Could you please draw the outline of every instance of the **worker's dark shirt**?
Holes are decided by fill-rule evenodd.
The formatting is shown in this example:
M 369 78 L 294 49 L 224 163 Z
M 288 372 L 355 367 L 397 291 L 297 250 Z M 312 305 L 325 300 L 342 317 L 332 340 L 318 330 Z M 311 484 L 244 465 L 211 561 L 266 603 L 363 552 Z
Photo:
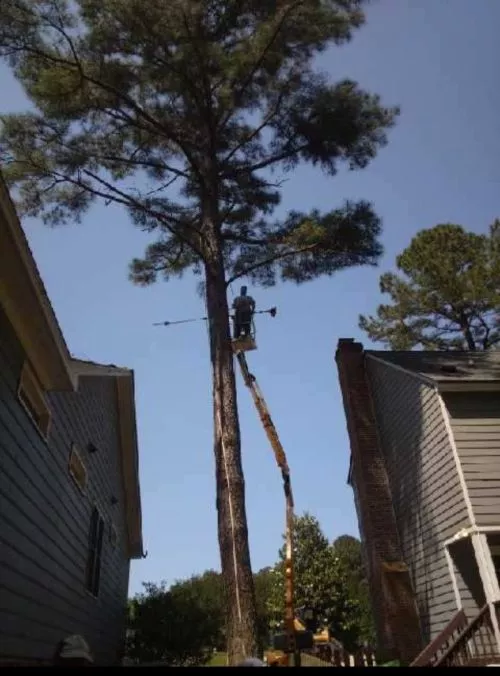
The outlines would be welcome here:
M 255 308 L 255 302 L 253 298 L 248 296 L 240 296 L 235 298 L 233 302 L 233 307 L 237 313 L 253 313 Z

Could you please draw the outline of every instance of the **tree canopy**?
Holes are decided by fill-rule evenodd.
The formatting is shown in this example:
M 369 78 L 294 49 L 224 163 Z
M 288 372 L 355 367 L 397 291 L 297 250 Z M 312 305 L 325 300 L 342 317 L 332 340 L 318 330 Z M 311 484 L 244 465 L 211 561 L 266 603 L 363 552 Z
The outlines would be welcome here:
M 366 331 L 371 340 L 382 343 L 393 350 L 406 350 L 420 347 L 432 350 L 487 350 L 500 344 L 500 221 L 496 220 L 490 227 L 488 235 L 466 231 L 461 225 L 441 224 L 418 233 L 407 248 L 396 258 L 397 273 L 384 273 L 380 279 L 380 292 L 390 295 L 390 303 L 378 305 L 376 316 L 360 316 L 359 327 Z
M 209 570 L 176 582 L 169 587 L 165 584 L 144 583 L 144 592 L 135 596 L 130 602 L 128 626 L 127 657 L 141 662 L 162 661 L 172 666 L 204 665 L 213 651 L 226 651 L 226 619 L 222 575 L 215 571 Z M 270 627 L 268 605 L 272 583 L 271 568 L 263 568 L 254 575 L 258 621 L 258 634 L 262 649 L 266 646 Z
M 278 212 L 283 176 L 302 162 L 312 164 L 333 177 L 342 165 L 352 170 L 365 168 L 383 145 L 399 111 L 346 77 L 335 82 L 316 67 L 315 56 L 330 47 L 346 44 L 364 23 L 363 0 L 75 0 L 1 0 L 0 5 L 0 56 L 11 68 L 32 104 L 27 112 L 1 116 L 0 160 L 21 212 L 54 225 L 80 221 L 94 202 L 121 204 L 135 225 L 152 236 L 144 255 L 133 259 L 130 272 L 133 282 L 144 285 L 181 276 L 187 269 L 203 277 L 208 320 L 212 366 L 218 533 L 228 617 L 227 636 L 231 665 L 258 650 L 258 625 L 248 542 L 240 436 L 226 287 L 239 276 L 268 287 L 280 279 L 301 283 L 353 266 L 377 263 L 382 250 L 380 242 L 381 223 L 371 204 L 363 200 L 339 203 L 323 214 L 316 210 Z
M 294 538 L 294 550 L 295 608 L 310 607 L 315 610 L 321 626 L 328 627 L 334 637 L 338 640 L 350 651 L 366 642 L 372 642 L 372 636 L 370 606 L 365 591 L 359 596 L 364 578 L 361 567 L 361 553 L 359 540 L 345 536 L 344 544 L 349 542 L 349 548 L 338 541 L 336 546 L 329 543 L 317 519 L 307 513 L 295 519 Z M 274 583 L 269 601 L 272 617 L 280 622 L 284 611 L 284 547 L 280 551 L 280 559 L 273 570 L 273 579 Z
M 374 620 L 372 612 L 372 606 L 368 582 L 363 558 L 361 542 L 355 537 L 348 535 L 343 535 L 335 539 L 332 545 L 335 557 L 337 557 L 346 579 L 347 587 L 350 597 L 355 600 L 355 608 L 351 625 L 351 631 L 348 637 L 348 643 L 357 647 L 366 644 L 372 647 L 376 646 L 376 638 Z
M 199 630 L 205 641 L 204 647 L 209 649 L 224 650 L 226 645 L 226 635 L 223 581 L 220 573 L 210 570 L 200 575 L 195 575 L 185 580 L 179 581 L 172 585 L 169 591 L 180 607 L 186 605 L 189 609 L 189 604 L 195 604 L 200 611 L 204 619 Z
M 34 110 L 22 114 L 2 115 L 0 153 L 8 183 L 19 186 L 18 205 L 22 212 L 54 224 L 78 221 L 96 198 L 126 207 L 134 223 L 156 237 L 143 258 L 134 260 L 131 277 L 140 284 L 152 283 L 160 273 L 166 280 L 190 268 L 199 273 L 210 251 L 209 221 L 215 226 L 223 251 L 227 281 L 243 275 L 267 285 L 279 276 L 299 282 L 352 265 L 376 262 L 380 252 L 380 222 L 368 202 L 348 203 L 326 214 L 294 212 L 279 220 L 269 218 L 280 200 L 280 178 L 270 178 L 264 170 L 274 167 L 285 173 L 302 161 L 314 163 L 333 176 L 343 161 L 352 169 L 364 168 L 386 141 L 386 130 L 393 124 L 397 109 L 382 107 L 378 96 L 363 91 L 352 79 L 330 84 L 325 74 L 314 71 L 311 58 L 332 43 L 343 45 L 364 22 L 363 0 L 300 1 L 230 0 L 149 0 L 115 0 L 103 3 L 93 0 L 3 0 L 0 9 L 0 52 L 28 94 Z M 210 197 L 216 200 L 209 215 Z
M 195 596 L 182 590 L 167 590 L 165 584 L 157 585 L 150 583 L 144 583 L 144 592 L 132 600 L 129 605 L 129 614 L 127 648 L 127 657 L 144 662 L 163 662 L 171 666 L 183 666 L 205 664 L 209 654 L 207 650 L 213 638 L 213 626 L 210 615 Z

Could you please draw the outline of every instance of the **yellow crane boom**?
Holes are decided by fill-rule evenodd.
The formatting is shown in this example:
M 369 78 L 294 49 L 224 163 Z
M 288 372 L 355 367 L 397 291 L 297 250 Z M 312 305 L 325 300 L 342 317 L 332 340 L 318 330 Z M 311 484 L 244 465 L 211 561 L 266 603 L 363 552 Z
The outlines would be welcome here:
M 288 666 L 291 666 L 291 656 L 294 655 L 294 664 L 298 667 L 295 634 L 294 591 L 293 545 L 294 505 L 290 476 L 290 472 L 285 453 L 262 393 L 255 377 L 249 370 L 244 351 L 238 349 L 235 344 L 236 357 L 238 361 L 245 385 L 249 388 L 256 408 L 274 453 L 277 464 L 281 471 L 286 504 L 286 522 L 285 569 L 285 630 L 288 645 L 287 656 Z

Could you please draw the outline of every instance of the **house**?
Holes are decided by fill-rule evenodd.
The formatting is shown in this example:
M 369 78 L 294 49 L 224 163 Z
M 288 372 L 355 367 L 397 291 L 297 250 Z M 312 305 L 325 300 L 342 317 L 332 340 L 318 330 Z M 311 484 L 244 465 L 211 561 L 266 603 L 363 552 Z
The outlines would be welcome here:
M 133 371 L 86 362 L 71 358 L 4 183 L 0 180 L 0 665 L 51 662 L 57 642 L 72 633 L 84 636 L 93 651 L 96 664 L 111 665 L 121 657 L 124 636 L 130 560 L 143 556 Z
M 460 648 L 463 663 L 466 637 L 469 659 L 475 627 L 488 635 L 488 654 L 500 655 L 498 619 L 500 556 L 500 352 L 397 352 L 364 350 L 362 345 L 349 338 L 338 341 L 336 357 L 351 449 L 349 482 L 353 490 L 380 644 L 386 652 L 411 662 L 425 646 L 429 646 L 419 663 L 452 663 Z M 461 646 L 456 647 L 450 637 L 452 632 L 463 637 Z

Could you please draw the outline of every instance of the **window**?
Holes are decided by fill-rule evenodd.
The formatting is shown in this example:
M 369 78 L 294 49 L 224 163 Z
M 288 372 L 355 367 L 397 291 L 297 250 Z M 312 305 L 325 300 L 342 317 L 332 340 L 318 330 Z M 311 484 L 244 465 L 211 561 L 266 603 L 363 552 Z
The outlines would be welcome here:
M 76 446 L 73 444 L 71 449 L 69 461 L 69 472 L 75 482 L 81 491 L 84 492 L 87 484 L 87 471 Z
M 95 506 L 92 511 L 89 534 L 89 546 L 87 568 L 87 573 L 86 586 L 88 590 L 92 595 L 97 597 L 99 592 L 103 540 L 104 526 L 104 520 Z
M 34 372 L 28 362 L 25 361 L 21 374 L 18 390 L 18 398 L 31 419 L 44 439 L 47 439 L 48 435 L 51 418 L 51 414 L 45 399 L 44 393 L 38 381 Z

